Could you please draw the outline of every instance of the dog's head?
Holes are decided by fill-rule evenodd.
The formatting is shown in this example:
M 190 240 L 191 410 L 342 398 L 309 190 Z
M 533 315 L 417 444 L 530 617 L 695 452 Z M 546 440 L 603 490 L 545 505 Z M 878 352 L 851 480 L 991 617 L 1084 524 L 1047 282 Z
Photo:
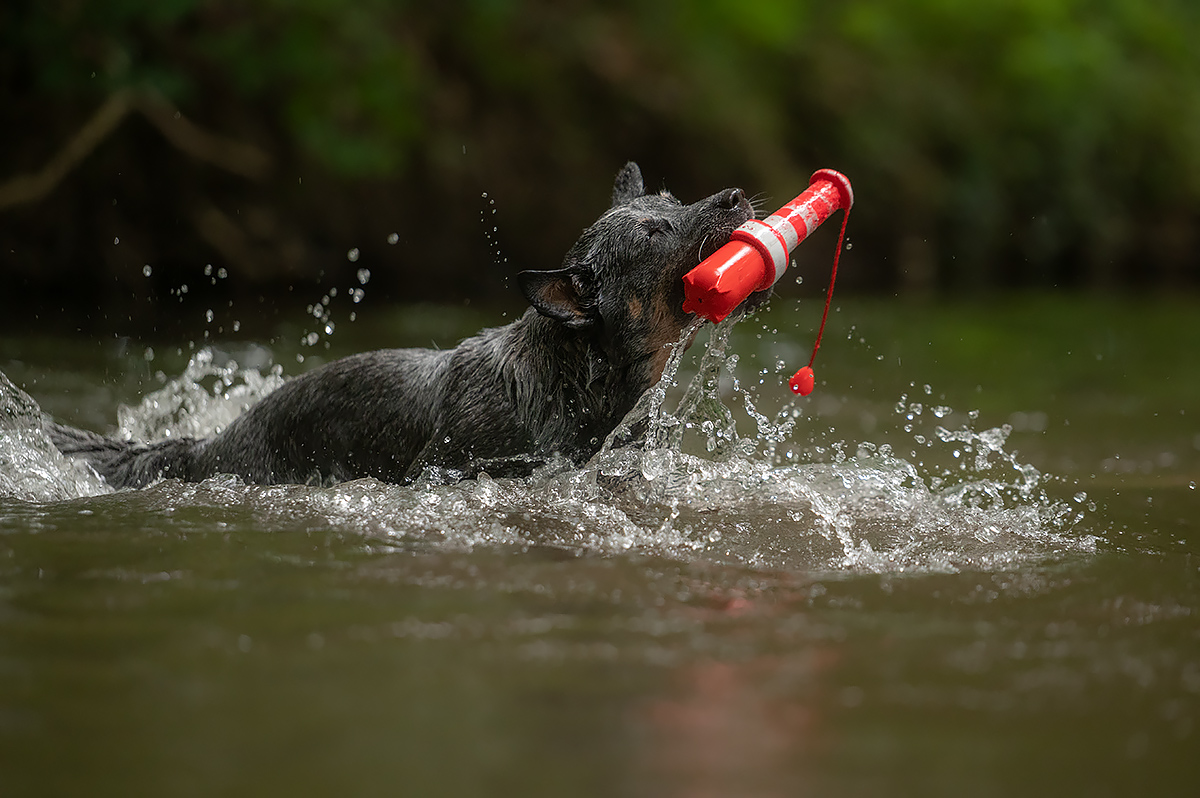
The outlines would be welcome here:
M 526 271 L 519 274 L 521 289 L 534 308 L 541 314 L 595 339 L 614 363 L 625 364 L 647 361 L 652 380 L 660 375 L 668 353 L 667 346 L 677 341 L 691 316 L 683 311 L 683 275 L 728 241 L 731 232 L 755 214 L 742 189 L 726 189 L 687 206 L 665 191 L 647 195 L 639 167 L 631 161 L 617 174 L 610 209 L 586 230 L 568 252 L 561 269 L 550 271 Z

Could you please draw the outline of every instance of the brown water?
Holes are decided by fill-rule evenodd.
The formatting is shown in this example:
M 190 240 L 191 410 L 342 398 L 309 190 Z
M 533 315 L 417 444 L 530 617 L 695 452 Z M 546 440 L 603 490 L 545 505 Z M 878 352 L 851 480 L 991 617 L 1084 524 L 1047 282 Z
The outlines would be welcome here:
M 500 318 L 442 308 L 377 313 L 310 339 L 302 322 L 247 341 L 216 333 L 196 343 L 13 335 L 0 340 L 0 370 L 30 395 L 0 394 L 0 795 L 821 795 L 1193 794 L 1200 772 L 1200 367 L 1194 305 L 1123 305 L 1044 298 L 971 308 L 842 302 L 817 362 L 818 393 L 795 402 L 782 386 L 810 346 L 813 308 L 780 299 L 706 350 L 707 332 L 685 360 L 679 384 L 647 404 L 657 434 L 645 452 L 611 451 L 583 469 L 554 467 L 528 481 L 482 479 L 453 486 L 394 487 L 367 480 L 330 487 L 254 487 L 224 478 L 115 493 L 54 456 L 32 425 L 38 409 L 96 430 L 120 428 L 141 435 L 210 431 L 274 384 L 270 361 L 292 373 L 332 356 L 375 346 L 443 343 Z

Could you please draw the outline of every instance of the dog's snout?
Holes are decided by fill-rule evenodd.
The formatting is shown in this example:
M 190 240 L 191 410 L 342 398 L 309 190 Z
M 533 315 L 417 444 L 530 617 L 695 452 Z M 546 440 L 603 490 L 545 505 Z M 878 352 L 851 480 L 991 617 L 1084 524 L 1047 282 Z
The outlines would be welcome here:
M 739 188 L 733 188 L 721 193 L 718 197 L 718 206 L 723 209 L 730 210 L 736 208 L 745 201 L 745 194 L 743 190 Z

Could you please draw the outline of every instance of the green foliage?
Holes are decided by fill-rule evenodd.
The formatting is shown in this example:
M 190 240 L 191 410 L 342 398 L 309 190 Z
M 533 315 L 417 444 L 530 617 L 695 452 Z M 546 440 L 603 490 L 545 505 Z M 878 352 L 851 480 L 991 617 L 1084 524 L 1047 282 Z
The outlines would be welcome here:
M 16 0 L 0 13 L 0 74 L 55 102 L 93 106 L 115 88 L 149 85 L 182 106 L 228 102 L 257 111 L 303 152 L 345 177 L 398 175 L 418 150 L 436 150 L 447 125 L 469 125 L 478 106 L 510 106 L 564 140 L 564 152 L 611 147 L 615 115 L 622 103 L 669 135 L 703 146 L 691 159 L 733 159 L 773 196 L 787 196 L 815 164 L 841 166 L 877 208 L 872 223 L 882 237 L 917 236 L 973 262 L 992 256 L 1047 264 L 1069 252 L 1098 261 L 1127 252 L 1136 225 L 1164 213 L 1194 226 L 1200 203 L 1200 6 L 1189 0 L 850 0 L 840 3 L 787 0 L 682 0 L 557 3 L 477 0 L 422 5 L 397 0 Z
M 127 87 L 152 89 L 181 105 L 198 100 L 201 93 L 228 94 L 231 90 L 239 101 L 261 107 L 267 118 L 277 114 L 301 146 L 336 171 L 348 176 L 394 172 L 400 168 L 406 148 L 420 133 L 414 62 L 404 40 L 404 5 L 374 0 L 347 3 L 322 0 L 241 2 L 217 0 L 112 0 L 102 3 L 60 1 L 23 3 L 7 12 L 13 24 L 4 26 L 14 55 L 25 60 L 36 91 L 67 101 L 99 101 L 110 92 Z

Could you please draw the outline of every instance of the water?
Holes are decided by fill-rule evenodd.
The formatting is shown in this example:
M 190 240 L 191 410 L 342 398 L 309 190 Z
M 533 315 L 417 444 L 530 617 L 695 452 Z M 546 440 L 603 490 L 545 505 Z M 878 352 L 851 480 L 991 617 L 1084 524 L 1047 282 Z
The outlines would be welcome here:
M 765 316 L 699 336 L 674 385 L 664 384 L 635 412 L 651 426 L 645 448 L 611 445 L 584 469 L 553 463 L 526 482 L 485 477 L 457 485 L 400 487 L 364 480 L 329 487 L 251 486 L 226 478 L 116 493 L 57 456 L 35 428 L 39 407 L 68 422 L 146 438 L 214 432 L 282 379 L 277 363 L 312 365 L 349 350 L 445 337 L 447 310 L 338 327 L 326 350 L 289 327 L 269 341 L 179 348 L 135 344 L 7 339 L 0 369 L 29 392 L 0 384 L 0 779 L 6 794 L 589 794 L 686 795 L 1119 793 L 1190 794 L 1195 777 L 1200 696 L 1197 459 L 1186 361 L 1113 395 L 1110 405 L 1077 402 L 1037 374 L 1017 385 L 998 348 L 984 351 L 977 369 L 954 362 L 940 329 L 987 338 L 949 311 L 886 309 L 864 305 L 833 315 L 811 400 L 793 400 L 782 386 L 811 341 L 778 298 Z M 995 311 L 999 326 L 1043 341 L 1021 308 Z M 1070 359 L 1054 370 L 1076 380 L 1091 373 Z M 472 315 L 443 344 L 480 326 Z

